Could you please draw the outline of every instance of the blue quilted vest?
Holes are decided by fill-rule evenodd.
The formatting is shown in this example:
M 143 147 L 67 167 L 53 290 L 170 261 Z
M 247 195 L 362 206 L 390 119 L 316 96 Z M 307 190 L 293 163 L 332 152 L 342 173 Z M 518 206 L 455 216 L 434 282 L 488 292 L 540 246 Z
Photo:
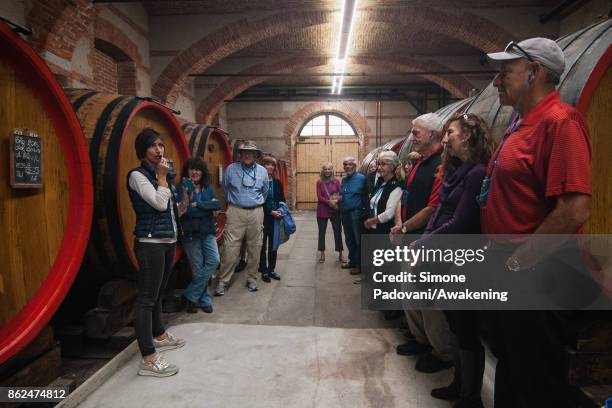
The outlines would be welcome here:
M 157 191 L 158 185 L 157 179 L 153 169 L 143 162 L 140 167 L 131 170 L 127 176 L 127 186 L 129 194 L 136 216 L 136 223 L 134 233 L 137 238 L 172 238 L 175 236 L 170 208 L 170 201 L 165 211 L 158 211 L 151 206 L 135 191 L 129 185 L 129 178 L 133 171 L 137 171 L 144 175 L 149 180 Z M 172 194 L 172 201 L 176 225 L 179 230 L 176 237 L 180 237 L 181 233 L 178 218 L 177 196 L 175 187 L 169 182 L 168 184 Z

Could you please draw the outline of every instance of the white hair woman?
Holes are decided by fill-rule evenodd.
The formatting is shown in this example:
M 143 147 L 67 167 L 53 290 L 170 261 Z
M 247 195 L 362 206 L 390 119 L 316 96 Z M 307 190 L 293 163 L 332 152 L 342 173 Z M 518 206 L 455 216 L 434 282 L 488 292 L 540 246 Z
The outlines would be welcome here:
M 318 201 L 316 214 L 319 236 L 318 240 L 319 262 L 325 262 L 325 239 L 328 220 L 331 222 L 335 245 L 335 250 L 339 253 L 338 258 L 340 262 L 345 262 L 343 255 L 341 216 L 339 209 L 339 204 L 341 197 L 341 189 L 340 182 L 335 176 L 332 163 L 328 162 L 322 165 L 320 173 L 320 178 L 317 182 L 316 187 Z
M 369 198 L 370 208 L 370 217 L 364 221 L 364 226 L 369 233 L 373 233 L 388 234 L 394 224 L 394 219 L 395 209 L 398 204 L 402 190 L 396 176 L 396 169 L 402 165 L 396 153 L 392 151 L 384 151 L 379 154 L 377 161 L 378 163 L 378 170 L 382 179 L 382 183 L 378 183 L 370 194 Z

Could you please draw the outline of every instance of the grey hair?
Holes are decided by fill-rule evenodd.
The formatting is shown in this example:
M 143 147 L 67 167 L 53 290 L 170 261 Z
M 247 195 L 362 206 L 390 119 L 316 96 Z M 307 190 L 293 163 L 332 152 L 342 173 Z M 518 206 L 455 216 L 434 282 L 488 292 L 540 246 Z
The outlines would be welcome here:
M 437 135 L 441 135 L 444 125 L 444 124 L 440 116 L 434 113 L 427 113 L 422 115 L 415 118 L 412 122 L 413 125 L 417 123 L 417 122 L 426 129 L 431 132 L 435 132 Z
M 395 152 L 388 150 L 390 151 L 383 151 L 379 153 L 377 160 L 379 161 L 383 159 L 388 160 L 393 167 L 394 169 L 401 165 L 399 158 Z
M 356 159 L 352 156 L 347 156 L 343 159 L 343 163 L 348 162 L 352 162 L 356 163 Z

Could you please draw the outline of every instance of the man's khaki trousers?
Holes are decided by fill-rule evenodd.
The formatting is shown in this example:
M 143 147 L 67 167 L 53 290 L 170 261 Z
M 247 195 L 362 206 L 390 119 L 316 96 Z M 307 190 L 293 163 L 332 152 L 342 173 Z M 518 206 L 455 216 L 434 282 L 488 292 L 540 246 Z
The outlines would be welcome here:
M 228 287 L 234 273 L 235 267 L 239 261 L 241 248 L 243 237 L 246 237 L 246 247 L 248 263 L 246 267 L 247 281 L 257 282 L 257 272 L 262 244 L 263 236 L 263 207 L 259 207 L 252 209 L 244 209 L 233 205 L 229 205 L 226 214 L 226 222 L 223 239 L 223 245 L 219 276 L 219 282 Z

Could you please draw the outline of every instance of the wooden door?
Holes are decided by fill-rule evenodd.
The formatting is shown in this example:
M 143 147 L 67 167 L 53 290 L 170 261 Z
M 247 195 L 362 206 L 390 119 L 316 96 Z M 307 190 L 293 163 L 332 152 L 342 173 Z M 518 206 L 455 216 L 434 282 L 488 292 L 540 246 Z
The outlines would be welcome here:
M 357 170 L 359 167 L 358 155 L 359 147 L 358 139 L 354 138 L 338 138 L 336 139 L 331 139 L 331 155 L 329 161 L 333 164 L 336 176 L 340 177 L 344 176 L 343 159 L 348 156 L 354 157 L 357 161 Z
M 315 209 L 317 204 L 316 187 L 316 183 L 319 178 L 321 166 L 326 162 L 332 162 L 337 177 L 341 177 L 343 173 L 342 161 L 345 156 L 352 156 L 358 158 L 359 143 L 357 138 L 305 138 L 297 143 L 296 183 L 297 187 L 297 194 L 296 205 L 297 209 Z

